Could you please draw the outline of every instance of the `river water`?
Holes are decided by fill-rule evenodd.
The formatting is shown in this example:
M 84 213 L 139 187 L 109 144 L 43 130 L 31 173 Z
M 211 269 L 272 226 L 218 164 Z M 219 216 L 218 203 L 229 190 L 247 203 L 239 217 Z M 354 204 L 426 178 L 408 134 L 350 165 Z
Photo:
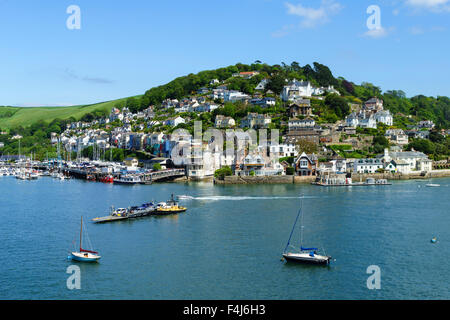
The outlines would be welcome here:
M 322 187 L 310 185 L 257 185 L 215 186 L 210 183 L 169 183 L 146 186 L 120 186 L 78 180 L 62 181 L 46 178 L 33 181 L 19 181 L 12 177 L 0 177 L 0 265 L 0 299 L 285 299 L 450 299 L 450 179 L 395 181 L 391 186 L 347 187 Z M 150 217 L 99 225 L 89 222 L 92 218 L 107 215 L 111 206 L 126 207 L 154 200 L 166 201 L 172 193 L 182 197 L 181 204 L 189 208 L 187 212 L 176 216 Z M 308 266 L 284 262 L 280 260 L 301 203 L 299 195 L 303 195 L 303 245 L 323 248 L 334 259 L 330 266 Z M 90 264 L 68 261 L 67 256 L 78 240 L 81 215 L 86 223 L 88 237 L 93 246 L 103 256 L 99 263 Z M 79 265 L 81 273 L 81 290 L 68 290 L 66 269 L 72 265 Z M 367 268 L 373 265 L 380 267 L 381 289 L 369 290 L 367 286 Z M 425 187 L 430 182 L 441 184 L 438 188 Z M 298 246 L 299 236 L 294 232 L 293 244 Z M 434 237 L 439 239 L 435 245 L 429 241 Z

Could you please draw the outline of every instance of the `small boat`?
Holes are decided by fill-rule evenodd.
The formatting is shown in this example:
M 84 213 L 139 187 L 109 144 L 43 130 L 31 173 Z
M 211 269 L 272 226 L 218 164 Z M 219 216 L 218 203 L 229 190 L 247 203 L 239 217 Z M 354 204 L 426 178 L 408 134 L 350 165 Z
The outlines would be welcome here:
M 185 207 L 179 206 L 178 202 L 174 200 L 174 197 L 172 193 L 171 199 L 166 202 L 162 202 L 157 204 L 156 212 L 154 212 L 158 215 L 172 214 L 184 212 L 188 209 Z
M 112 181 L 116 184 L 124 184 L 129 185 L 140 184 L 141 182 L 141 180 L 139 176 L 135 175 L 123 175 L 119 178 Z
M 302 246 L 303 238 L 303 213 L 302 218 L 300 229 L 301 229 L 300 248 L 297 252 L 289 252 L 288 250 L 291 245 L 291 240 L 295 230 L 299 217 L 302 212 L 302 204 L 299 210 L 293 227 L 287 244 L 284 251 L 282 255 L 286 261 L 290 261 L 302 263 L 313 264 L 328 265 L 332 258 L 331 256 L 323 255 L 318 254 L 318 248 L 307 248 Z
M 426 187 L 440 187 L 440 184 L 426 184 Z
M 68 257 L 70 258 L 77 261 L 84 262 L 97 262 L 101 257 L 98 253 L 98 252 L 90 250 L 86 250 L 82 248 L 82 244 L 83 224 L 83 219 L 81 216 L 80 242 L 80 246 L 79 251 L 75 251 L 70 253 L 72 254 Z
M 431 239 L 431 243 L 437 243 L 437 239 L 438 238 L 434 237 Z
M 100 182 L 105 183 L 113 183 L 114 181 L 114 180 L 113 176 L 109 175 L 108 176 L 104 176 L 99 179 Z

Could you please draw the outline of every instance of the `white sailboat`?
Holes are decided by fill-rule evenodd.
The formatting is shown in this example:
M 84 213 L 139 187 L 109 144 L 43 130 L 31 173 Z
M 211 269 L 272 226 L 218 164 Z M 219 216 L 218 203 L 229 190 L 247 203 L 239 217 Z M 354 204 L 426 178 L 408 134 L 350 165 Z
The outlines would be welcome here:
M 80 246 L 78 251 L 71 252 L 71 255 L 68 257 L 70 258 L 77 261 L 86 262 L 94 262 L 98 261 L 101 257 L 98 253 L 98 252 L 90 250 L 86 250 L 82 248 L 82 244 L 83 226 L 83 219 L 81 216 L 80 242 Z
M 323 255 L 318 254 L 318 248 L 311 248 L 303 247 L 303 222 L 302 205 L 301 205 L 292 230 L 287 244 L 283 253 L 283 258 L 289 261 L 312 264 L 317 264 L 328 265 L 332 258 L 331 256 Z M 300 249 L 297 249 L 292 246 L 291 245 L 291 240 L 297 224 L 300 214 L 302 214 L 301 225 L 301 232 Z M 289 247 L 296 249 L 296 251 L 288 251 Z

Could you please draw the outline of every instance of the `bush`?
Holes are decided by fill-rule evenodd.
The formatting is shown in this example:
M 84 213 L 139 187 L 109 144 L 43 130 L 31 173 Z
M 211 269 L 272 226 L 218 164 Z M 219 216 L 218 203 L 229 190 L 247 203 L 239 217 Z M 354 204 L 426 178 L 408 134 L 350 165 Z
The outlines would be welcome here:
M 214 174 L 214 177 L 221 180 L 224 180 L 225 176 L 231 176 L 233 173 L 231 168 L 227 166 L 225 166 L 220 169 L 216 170 Z
M 163 169 L 162 168 L 160 164 L 159 163 L 155 163 L 153 166 L 153 170 L 155 171 L 159 171 Z

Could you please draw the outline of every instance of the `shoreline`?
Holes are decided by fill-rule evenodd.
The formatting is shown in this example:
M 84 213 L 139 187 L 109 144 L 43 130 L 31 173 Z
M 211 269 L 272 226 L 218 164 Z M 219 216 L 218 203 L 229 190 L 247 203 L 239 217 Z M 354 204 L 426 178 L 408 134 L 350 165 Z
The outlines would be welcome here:
M 315 181 L 317 176 L 226 176 L 224 180 L 214 179 L 213 180 L 214 185 L 226 185 L 249 184 L 303 184 L 307 183 L 309 184 Z M 419 172 L 410 174 L 390 173 L 359 174 L 352 174 L 352 181 L 365 181 L 367 178 L 393 180 L 424 180 L 434 178 L 443 178 L 450 177 L 450 170 L 434 170 L 424 174 Z

